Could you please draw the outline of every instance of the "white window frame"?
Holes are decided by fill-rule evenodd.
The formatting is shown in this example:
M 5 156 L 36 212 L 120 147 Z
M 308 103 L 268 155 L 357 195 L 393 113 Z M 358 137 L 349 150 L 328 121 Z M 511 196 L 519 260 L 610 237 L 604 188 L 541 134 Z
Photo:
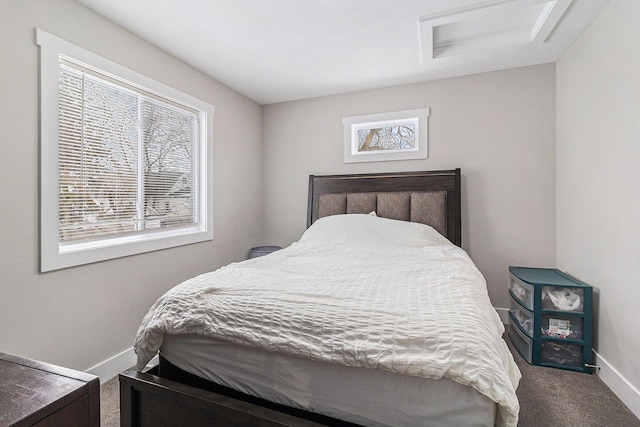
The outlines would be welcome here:
M 214 106 L 65 41 L 40 29 L 36 29 L 36 43 L 40 48 L 40 271 L 44 272 L 142 253 L 205 241 L 213 239 L 213 189 L 212 182 L 213 152 L 212 147 Z M 120 79 L 199 111 L 200 130 L 198 193 L 198 223 L 188 227 L 160 230 L 148 230 L 144 233 L 122 236 L 110 236 L 88 242 L 61 245 L 59 240 L 58 135 L 58 95 L 59 61 L 61 56 L 69 58 L 116 78 Z

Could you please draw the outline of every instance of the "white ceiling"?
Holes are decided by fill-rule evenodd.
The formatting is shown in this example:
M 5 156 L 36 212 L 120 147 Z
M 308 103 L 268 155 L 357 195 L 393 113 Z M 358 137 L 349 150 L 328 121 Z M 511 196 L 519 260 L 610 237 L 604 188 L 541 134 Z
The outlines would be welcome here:
M 76 0 L 88 7 L 201 71 L 261 104 L 265 104 L 504 69 L 556 61 L 610 0 L 180 0 Z

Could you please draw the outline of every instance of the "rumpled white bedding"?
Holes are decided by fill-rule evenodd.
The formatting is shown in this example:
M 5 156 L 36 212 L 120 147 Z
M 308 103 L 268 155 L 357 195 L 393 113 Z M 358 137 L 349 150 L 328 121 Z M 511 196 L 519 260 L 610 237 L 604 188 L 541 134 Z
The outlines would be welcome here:
M 315 222 L 295 244 L 269 255 L 233 264 L 186 281 L 167 292 L 150 309 L 139 328 L 134 347 L 138 359 L 137 368 L 142 370 L 162 345 L 164 334 L 198 334 L 245 345 L 331 363 L 387 370 L 397 373 L 435 379 L 446 377 L 475 389 L 499 404 L 498 425 L 517 426 L 519 404 L 515 393 L 520 377 L 520 373 L 502 337 L 504 328 L 488 297 L 484 278 L 464 251 L 452 244 L 429 226 L 363 215 L 350 214 L 325 217 Z

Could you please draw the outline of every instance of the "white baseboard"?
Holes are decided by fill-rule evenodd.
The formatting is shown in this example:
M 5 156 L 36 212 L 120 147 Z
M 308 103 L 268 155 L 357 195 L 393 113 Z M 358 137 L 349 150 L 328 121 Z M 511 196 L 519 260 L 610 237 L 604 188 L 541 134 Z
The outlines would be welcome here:
M 602 380 L 625 405 L 633 412 L 636 417 L 640 418 L 640 391 L 637 389 L 628 381 L 612 366 L 600 355 L 595 351 L 593 351 L 595 364 L 600 367 L 598 375 Z
M 85 372 L 98 376 L 101 384 L 111 379 L 119 374 L 119 373 L 132 367 L 136 364 L 136 355 L 132 347 L 94 366 Z

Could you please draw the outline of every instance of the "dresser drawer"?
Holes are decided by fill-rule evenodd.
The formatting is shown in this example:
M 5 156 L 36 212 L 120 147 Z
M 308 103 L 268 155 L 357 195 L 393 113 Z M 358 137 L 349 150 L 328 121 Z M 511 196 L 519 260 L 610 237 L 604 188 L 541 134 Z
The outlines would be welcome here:
M 519 300 L 524 306 L 531 310 L 535 309 L 534 308 L 534 286 L 531 285 L 510 274 L 510 283 L 509 287 L 511 292 L 513 296 Z
M 583 339 L 584 319 L 580 316 L 571 316 L 559 314 L 548 314 L 542 314 L 541 325 L 541 332 L 543 336 L 555 337 L 558 338 L 579 339 Z
M 529 337 L 533 337 L 533 325 L 534 321 L 533 316 L 533 312 L 527 310 L 515 301 L 511 299 L 510 313 L 520 326 L 529 336 Z
M 510 315 L 509 320 L 508 331 L 508 335 L 511 341 L 515 347 L 522 356 L 528 363 L 532 363 L 532 340 L 520 331 L 520 329 L 515 325 L 513 320 Z
M 540 355 L 542 363 L 567 366 L 582 367 L 583 363 L 583 346 L 571 343 L 565 343 L 554 341 L 543 340 L 541 344 L 541 351 Z
M 553 310 L 571 312 L 582 312 L 584 305 L 584 290 L 580 288 L 569 287 L 543 286 L 541 291 L 542 293 L 542 309 L 549 310 Z

